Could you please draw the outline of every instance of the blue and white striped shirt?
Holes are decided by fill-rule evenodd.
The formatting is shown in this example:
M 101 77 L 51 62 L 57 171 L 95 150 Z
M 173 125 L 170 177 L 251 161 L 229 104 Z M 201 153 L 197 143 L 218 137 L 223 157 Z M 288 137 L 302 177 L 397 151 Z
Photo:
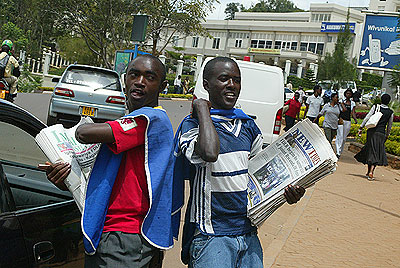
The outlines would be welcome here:
M 190 210 L 190 222 L 196 223 L 197 228 L 203 233 L 211 235 L 241 235 L 252 231 L 256 228 L 252 225 L 247 217 L 247 207 L 248 159 L 262 150 L 262 137 L 261 132 L 253 120 L 236 119 L 232 120 L 216 115 L 212 115 L 212 118 L 217 118 L 220 122 L 213 122 L 219 137 L 220 143 L 220 153 L 216 162 L 205 162 L 194 150 L 196 142 L 198 138 L 199 128 L 197 119 L 187 118 L 182 124 L 181 135 L 179 141 L 180 149 L 185 156 L 195 167 L 194 177 L 192 182 L 191 193 L 192 197 L 188 207 Z

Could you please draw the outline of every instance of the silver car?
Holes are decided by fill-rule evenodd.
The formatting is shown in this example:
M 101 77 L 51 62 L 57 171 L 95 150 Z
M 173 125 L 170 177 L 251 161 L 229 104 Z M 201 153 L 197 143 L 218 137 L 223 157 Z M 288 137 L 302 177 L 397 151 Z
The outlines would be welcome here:
M 95 122 L 104 122 L 108 120 L 114 120 L 125 115 L 125 99 L 123 90 L 119 75 L 115 72 L 107 69 L 97 67 L 82 65 L 78 65 L 74 64 L 67 67 L 60 79 L 53 77 L 53 82 L 58 82 L 53 91 L 50 103 L 47 121 L 48 126 L 58 123 L 62 123 L 68 126 L 76 124 L 79 120 L 81 116 L 91 116 Z

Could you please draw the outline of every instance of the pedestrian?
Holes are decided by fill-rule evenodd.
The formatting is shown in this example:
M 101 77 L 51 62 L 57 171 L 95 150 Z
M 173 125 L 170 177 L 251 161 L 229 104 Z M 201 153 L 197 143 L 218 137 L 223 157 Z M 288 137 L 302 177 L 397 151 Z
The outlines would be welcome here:
M 85 258 L 85 267 L 161 267 L 164 249 L 172 247 L 173 239 L 171 234 L 176 232 L 171 223 L 171 212 L 173 160 L 173 130 L 167 114 L 158 104 L 158 95 L 166 86 L 164 65 L 156 56 L 145 54 L 137 57 L 129 63 L 125 83 L 126 101 L 130 114 L 120 119 L 103 123 L 85 124 L 78 127 L 76 131 L 76 139 L 82 143 L 102 143 L 88 182 L 84 209 L 81 221 L 85 250 L 88 254 Z M 72 168 L 68 163 L 51 164 L 47 171 L 48 178 L 59 188 L 66 189 L 64 180 Z
M 179 75 L 175 78 L 174 83 L 174 88 L 175 92 L 173 93 L 177 94 L 181 94 L 181 86 L 182 88 L 181 82 L 182 84 L 181 79 L 181 75 Z
M 10 86 L 10 92 L 13 98 L 15 98 L 17 94 L 17 86 L 18 78 L 20 75 L 19 64 L 17 60 L 15 58 L 12 53 L 13 49 L 13 44 L 11 40 L 4 40 L 2 43 L 0 57 L 0 61 L 6 57 L 9 56 L 8 60 L 5 67 L 3 77 L 1 75 L 0 78 L 4 79 Z
M 303 104 L 305 96 L 305 92 L 301 86 L 299 86 L 298 90 L 295 91 L 298 93 L 299 93 L 299 100 L 301 104 Z
M 165 95 L 168 94 L 169 86 L 168 79 L 165 87 L 162 93 L 163 94 Z
M 287 83 L 286 87 L 291 90 L 292 90 L 293 87 L 290 81 L 289 83 Z
M 347 89 L 344 93 L 345 98 L 341 100 L 340 101 L 340 107 L 341 111 L 340 113 L 340 117 L 343 121 L 343 123 L 338 125 L 337 135 L 335 145 L 336 145 L 336 149 L 337 157 L 340 158 L 340 156 L 344 148 L 345 143 L 351 127 L 351 118 L 353 118 L 355 122 L 355 124 L 357 123 L 357 119 L 355 111 L 355 106 L 356 106 L 355 102 L 351 99 L 353 95 L 353 93 L 351 89 Z
M 190 77 L 186 76 L 183 82 L 183 94 L 187 94 L 189 89 L 189 85 L 190 83 L 189 78 Z
M 257 228 L 253 226 L 247 216 L 247 209 L 248 159 L 262 150 L 262 135 L 254 120 L 245 114 L 242 110 L 234 108 L 241 89 L 241 76 L 239 68 L 235 61 L 226 57 L 216 57 L 205 64 L 203 75 L 203 86 L 209 95 L 209 101 L 202 99 L 196 99 L 193 103 L 193 114 L 184 119 L 175 136 L 177 149 L 175 153 L 185 165 L 177 171 L 186 170 L 186 174 L 177 174 L 184 178 L 188 175 L 191 187 L 189 201 L 187 208 L 183 233 L 181 258 L 183 262 L 194 268 L 218 267 L 219 268 L 250 267 L 254 268 L 263 267 L 262 249 L 257 234 Z M 295 203 L 304 195 L 304 188 L 297 186 L 288 186 L 285 190 L 285 197 L 289 204 Z
M 381 105 L 375 105 L 372 107 L 360 126 L 358 133 L 361 136 L 362 130 L 372 115 L 375 113 L 378 108 L 382 115 L 376 127 L 367 129 L 367 138 L 366 143 L 359 153 L 357 153 L 354 157 L 360 162 L 368 165 L 367 173 L 366 175 L 369 180 L 374 180 L 374 173 L 376 166 L 387 166 L 388 164 L 385 148 L 385 142 L 389 136 L 391 131 L 394 115 L 393 111 L 388 106 L 391 99 L 390 95 L 384 93 L 381 97 Z
M 289 105 L 289 107 L 285 114 L 285 121 L 286 125 L 284 129 L 286 131 L 287 131 L 291 128 L 292 128 L 295 123 L 296 117 L 298 121 L 300 120 L 299 116 L 301 105 L 300 100 L 299 102 L 300 95 L 297 91 L 294 95 L 294 97 L 286 102 L 285 105 Z
M 313 123 L 318 116 L 318 115 L 324 102 L 322 97 L 321 96 L 322 89 L 320 85 L 315 85 L 313 91 L 313 95 L 309 96 L 306 101 L 306 107 L 304 115 L 304 118 L 308 118 Z
M 331 101 L 323 106 L 323 107 L 318 116 L 315 120 L 314 123 L 318 123 L 319 117 L 320 116 L 325 116 L 323 123 L 323 127 L 325 135 L 332 147 L 333 149 L 332 141 L 334 137 L 335 137 L 337 133 L 340 110 L 338 103 L 338 93 L 335 92 L 331 94 Z

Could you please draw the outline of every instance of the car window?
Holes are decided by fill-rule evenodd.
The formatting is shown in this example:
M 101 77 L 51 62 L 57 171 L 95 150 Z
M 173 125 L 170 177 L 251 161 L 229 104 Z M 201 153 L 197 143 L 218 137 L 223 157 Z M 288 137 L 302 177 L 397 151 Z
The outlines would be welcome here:
M 285 93 L 292 93 L 292 91 L 290 89 L 286 88 L 285 89 Z
M 70 193 L 57 189 L 52 183 L 48 181 L 45 172 L 37 169 L 37 164 L 47 162 L 47 158 L 36 144 L 34 138 L 29 134 L 23 130 L 13 125 L 4 122 L 0 122 L 0 133 L 4 142 L 0 142 L 0 160 L 10 186 L 15 205 L 17 210 L 32 208 L 64 201 L 71 199 Z
M 98 89 L 103 88 L 117 91 L 121 91 L 119 80 L 118 76 L 113 74 L 99 71 L 95 70 L 89 69 L 69 68 L 66 72 L 61 81 L 63 83 L 88 86 L 94 89 Z

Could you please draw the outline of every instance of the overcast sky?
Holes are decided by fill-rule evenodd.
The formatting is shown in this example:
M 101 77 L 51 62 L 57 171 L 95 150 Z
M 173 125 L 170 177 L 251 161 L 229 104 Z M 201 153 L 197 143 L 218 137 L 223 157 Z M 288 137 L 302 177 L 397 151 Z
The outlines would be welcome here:
M 313 0 L 292 0 L 293 3 L 298 7 L 304 10 L 309 10 L 310 3 L 326 3 L 326 2 L 338 4 L 346 7 L 349 6 L 355 7 L 364 6 L 369 6 L 369 0 Z M 208 19 L 224 19 L 226 15 L 224 11 L 226 7 L 227 3 L 234 2 L 239 2 L 243 4 L 247 9 L 253 3 L 257 3 L 257 0 L 220 0 L 220 4 L 216 5 L 214 10 L 208 17 Z

